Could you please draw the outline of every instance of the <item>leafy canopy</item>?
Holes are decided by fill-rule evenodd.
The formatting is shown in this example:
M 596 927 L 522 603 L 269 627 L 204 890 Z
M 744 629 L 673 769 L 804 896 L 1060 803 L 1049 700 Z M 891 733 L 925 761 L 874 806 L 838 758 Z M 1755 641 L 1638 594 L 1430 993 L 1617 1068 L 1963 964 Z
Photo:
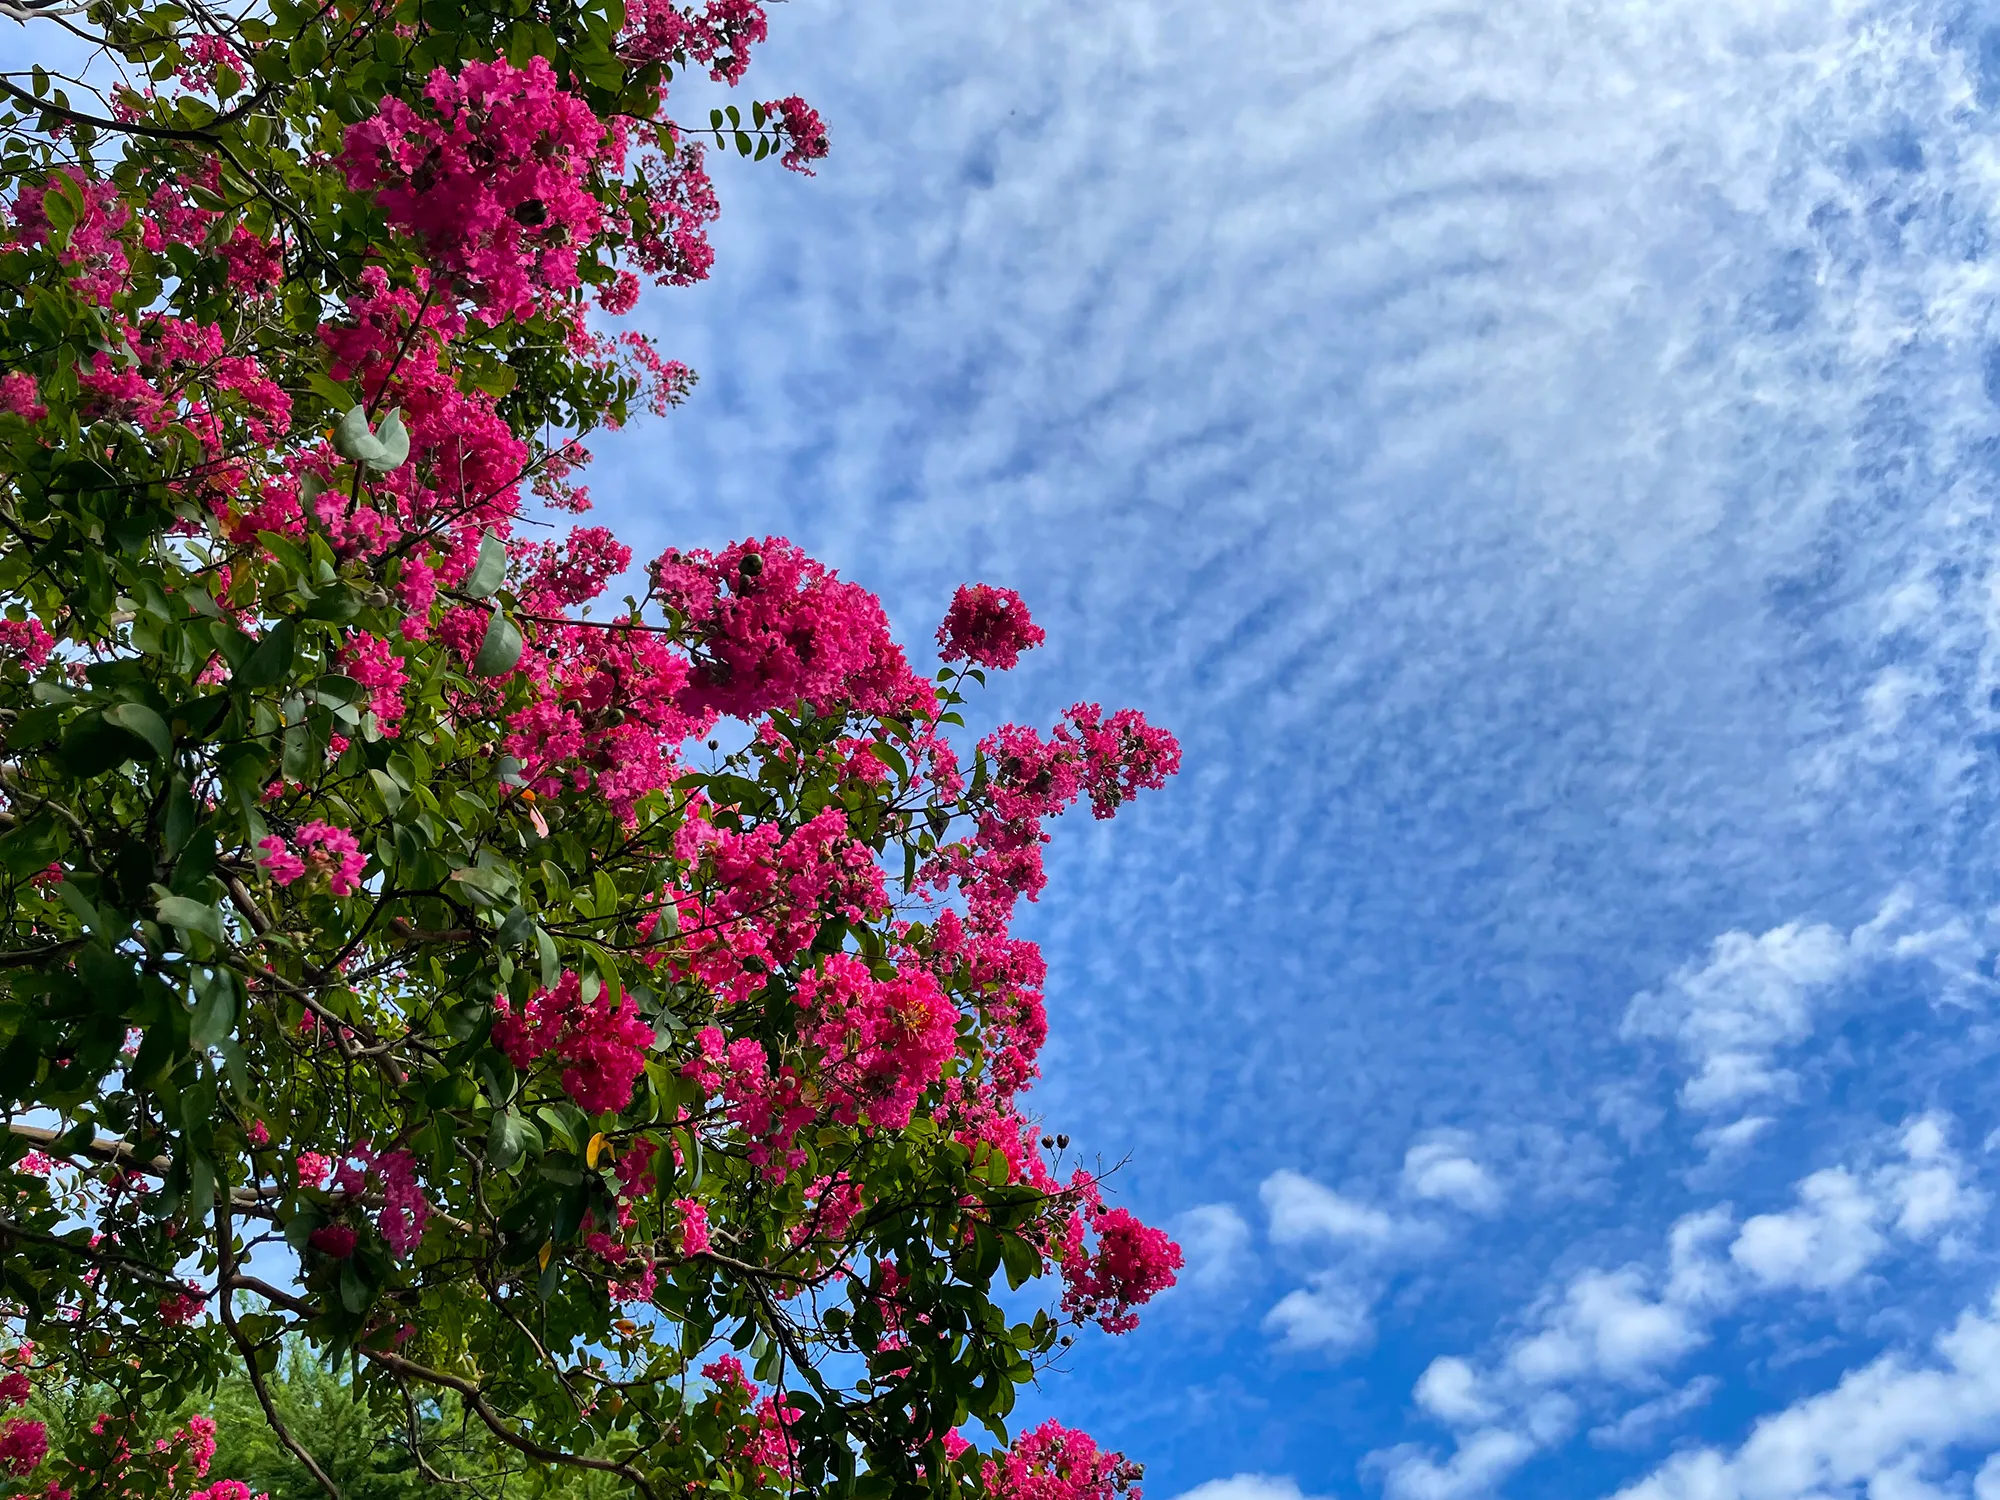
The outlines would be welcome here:
M 913 674 L 875 598 L 774 536 L 662 554 L 622 602 L 605 602 L 631 551 L 580 515 L 589 434 L 679 402 L 693 376 L 619 323 L 641 291 L 707 274 L 715 150 L 809 171 L 828 149 L 820 118 L 798 97 L 725 105 L 689 129 L 669 96 L 738 85 L 767 23 L 751 0 L 391 0 L 313 4 L 9 0 L 6 14 L 88 45 L 86 65 L 0 78 L 0 1099 L 0 1311 L 11 1330 L 0 1418 L 0 1489 L 230 1497 L 204 1417 L 158 1437 L 166 1416 L 243 1381 L 289 1460 L 337 1495 L 323 1427 L 288 1423 L 280 1351 L 309 1348 L 380 1421 L 401 1412 L 423 1478 L 583 1471 L 614 1491 L 1104 1497 L 1138 1470 L 1056 1423 L 1010 1434 L 1013 1396 L 1087 1324 L 1122 1332 L 1180 1262 L 1020 1107 L 1045 1033 L 1040 955 L 1008 930 L 1018 899 L 1040 893 L 1044 821 L 1083 799 L 1103 818 L 1175 770 L 1178 749 L 1136 713 L 1079 703 L 1048 733 L 1011 724 L 962 751 L 962 697 L 1042 638 L 1015 594 L 963 588 L 938 634 L 946 668 Z M 1052 1272 L 1061 1292 L 1023 1319 L 1000 1298 Z

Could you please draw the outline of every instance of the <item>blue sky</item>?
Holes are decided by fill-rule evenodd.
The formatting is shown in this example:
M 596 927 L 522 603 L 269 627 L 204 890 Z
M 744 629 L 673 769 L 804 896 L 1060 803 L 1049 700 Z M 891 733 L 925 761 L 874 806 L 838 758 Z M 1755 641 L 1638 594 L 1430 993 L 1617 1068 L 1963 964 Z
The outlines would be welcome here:
M 1996 1257 L 1996 769 L 2000 769 L 2000 326 L 2000 9 L 1791 0 L 1112 1 L 961 6 L 797 0 L 778 9 L 754 90 L 804 93 L 828 115 L 836 149 L 815 180 L 731 169 L 714 280 L 643 306 L 665 346 L 704 375 L 687 409 L 606 446 L 593 485 L 603 515 L 647 550 L 782 530 L 884 595 L 907 640 L 922 641 L 960 580 L 1020 588 L 1051 636 L 994 694 L 994 713 L 1045 722 L 1076 697 L 1139 705 L 1184 737 L 1183 776 L 1109 825 L 1063 827 L 1031 931 L 1050 951 L 1053 1038 L 1039 1100 L 1050 1122 L 1115 1161 L 1124 1201 L 1186 1239 L 1191 1273 L 1127 1339 L 1089 1346 L 1032 1401 L 1145 1461 L 1153 1500 L 1515 1496 L 2000 1497 L 2000 1257 Z

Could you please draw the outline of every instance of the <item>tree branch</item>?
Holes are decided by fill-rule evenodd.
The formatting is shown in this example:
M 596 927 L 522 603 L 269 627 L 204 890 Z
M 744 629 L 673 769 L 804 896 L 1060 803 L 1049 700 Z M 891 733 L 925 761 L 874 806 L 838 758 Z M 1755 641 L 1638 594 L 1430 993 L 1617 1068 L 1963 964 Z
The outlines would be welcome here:
M 455 1391 L 498 1439 L 518 1451 L 541 1462 L 590 1469 L 622 1476 L 651 1500 L 659 1500 L 658 1494 L 638 1469 L 620 1461 L 594 1458 L 546 1447 L 512 1429 L 489 1405 L 475 1382 L 418 1364 L 390 1352 L 359 1345 L 357 1352 L 388 1371 L 427 1384 Z
M 234 1256 L 233 1231 L 226 1200 L 218 1200 L 215 1211 L 220 1272 L 218 1279 L 218 1311 L 224 1326 L 242 1358 L 245 1370 L 268 1424 L 279 1441 L 311 1474 L 332 1500 L 345 1500 L 340 1489 L 303 1446 L 292 1435 L 278 1414 L 258 1366 L 255 1348 L 241 1331 L 233 1312 Z

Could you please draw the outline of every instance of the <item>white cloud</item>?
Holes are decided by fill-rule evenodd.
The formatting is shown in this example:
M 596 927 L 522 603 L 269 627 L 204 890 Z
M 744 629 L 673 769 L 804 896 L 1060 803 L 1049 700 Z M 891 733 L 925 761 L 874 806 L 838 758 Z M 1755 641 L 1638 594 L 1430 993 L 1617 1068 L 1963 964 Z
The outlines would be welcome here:
M 1288 1292 L 1267 1314 L 1262 1325 L 1289 1349 L 1339 1355 L 1368 1343 L 1374 1336 L 1373 1305 L 1385 1284 L 1385 1266 L 1400 1257 L 1424 1253 L 1443 1242 L 1439 1227 L 1422 1219 L 1396 1215 L 1342 1195 L 1294 1170 L 1280 1169 L 1260 1184 L 1260 1196 L 1268 1215 L 1268 1236 L 1276 1246 L 1330 1253 L 1335 1263 L 1310 1272 L 1305 1285 Z
M 1371 1310 L 1373 1298 L 1334 1270 L 1313 1273 L 1305 1287 L 1292 1290 L 1271 1309 L 1262 1323 L 1266 1331 L 1278 1334 L 1287 1348 L 1341 1354 L 1371 1341 L 1374 1331 Z
M 1750 1435 L 1732 1454 L 1711 1447 L 1678 1454 L 1639 1482 L 1620 1492 L 1619 1500 L 1792 1500 L 1796 1497 L 1866 1492 L 1874 1500 L 1899 1500 L 1941 1493 L 1927 1481 L 1940 1473 L 1952 1448 L 1991 1444 L 2000 1434 L 2000 1297 L 1983 1310 L 1969 1310 L 1934 1343 L 1935 1360 L 1918 1365 L 1899 1353 L 1890 1353 L 1843 1377 L 1837 1386 L 1758 1422 Z M 1996 1487 L 1991 1461 L 1979 1476 L 1975 1493 L 1986 1500 Z
M 1491 1420 L 1498 1410 L 1496 1404 L 1482 1394 L 1480 1376 L 1468 1362 L 1454 1355 L 1436 1358 L 1419 1378 L 1413 1392 L 1417 1403 L 1436 1417 L 1454 1426 L 1471 1426 Z
M 1746 1222 L 1730 1251 L 1733 1260 L 1766 1286 L 1797 1286 L 1820 1291 L 1844 1285 L 1863 1272 L 1888 1243 L 1874 1225 L 1882 1206 L 1850 1172 L 1840 1167 L 1813 1173 L 1798 1186 L 1799 1207 L 1783 1213 L 1759 1215 Z
M 1762 1095 L 1783 1093 L 1792 1083 L 1791 1075 L 1773 1065 L 1773 1054 L 1781 1045 L 1801 1040 L 1810 1033 L 1813 994 L 1847 976 L 1854 962 L 1847 941 L 1830 926 L 1793 922 L 1754 937 L 1736 930 L 1717 938 L 1705 963 L 1680 968 L 1661 991 L 1641 993 L 1631 1002 L 1625 1021 L 1626 1035 L 1672 1039 L 1696 1070 L 1680 1091 L 1683 1103 L 1698 1110 L 1723 1108 Z
M 1505 1194 L 1481 1164 L 1470 1155 L 1467 1148 L 1470 1138 L 1461 1132 L 1446 1132 L 1412 1146 L 1406 1154 L 1402 1178 L 1403 1191 L 1412 1197 L 1424 1200 L 1442 1200 L 1474 1214 L 1490 1215 L 1501 1207 Z
M 1740 1307 L 1749 1294 L 1791 1288 L 1822 1291 L 1849 1286 L 1900 1245 L 1934 1245 L 1939 1254 L 1953 1253 L 1953 1235 L 1985 1211 L 1985 1197 L 1969 1184 L 1949 1141 L 1950 1117 L 1934 1112 L 1913 1118 L 1879 1138 L 1853 1162 L 1816 1171 L 1795 1184 L 1793 1207 L 1738 1222 L 1726 1203 L 1685 1215 L 1671 1227 L 1662 1259 L 1580 1271 L 1527 1310 L 1522 1331 L 1503 1343 L 1484 1366 L 1453 1356 L 1432 1361 L 1412 1392 L 1419 1408 L 1456 1431 L 1454 1453 L 1446 1460 L 1408 1443 L 1371 1456 L 1394 1500 L 1452 1500 L 1487 1492 L 1534 1453 L 1568 1440 L 1583 1409 L 1614 1407 L 1632 1393 L 1660 1392 L 1591 1428 L 1592 1440 L 1609 1447 L 1639 1444 L 1714 1396 L 1717 1385 L 1705 1378 L 1668 1390 L 1664 1383 L 1678 1362 L 1709 1341 L 1715 1318 Z M 1694 1487 L 1649 1494 L 1646 1500 L 1723 1500 L 1737 1492 L 1701 1490 L 1702 1474 L 1692 1469 L 1674 1480 Z M 1886 1467 L 1873 1500 L 1912 1500 L 1915 1477 Z
M 1233 1205 L 1218 1203 L 1197 1206 L 1176 1217 L 1173 1228 L 1186 1260 L 1177 1284 L 1199 1291 L 1216 1291 L 1233 1283 L 1240 1277 L 1251 1254 L 1251 1228 Z
M 1959 1243 L 1947 1231 L 1975 1220 L 1986 1208 L 1985 1196 L 1966 1182 L 1963 1164 L 1949 1145 L 1946 1117 L 1934 1112 L 1909 1121 L 1897 1135 L 1893 1147 L 1900 1157 L 1867 1169 L 1829 1168 L 1812 1174 L 1797 1185 L 1798 1207 L 1748 1219 L 1730 1250 L 1732 1260 L 1763 1285 L 1829 1290 L 1848 1285 L 1886 1252 L 1889 1230 L 1920 1244 L 1937 1238 L 1944 1253 L 1955 1253 Z
M 1296 1481 L 1288 1476 L 1271 1476 L 1258 1473 L 1243 1473 L 1232 1476 L 1208 1481 L 1182 1493 L 1176 1500 L 1307 1500 Z
M 1885 1168 L 1887 1190 L 1897 1209 L 1896 1228 L 1913 1240 L 1926 1241 L 1951 1227 L 1971 1222 L 1983 1215 L 1987 1202 L 1985 1195 L 1965 1182 L 1961 1160 L 1949 1149 L 1948 1119 L 1934 1110 L 1908 1125 L 1900 1142 L 1907 1164 Z M 1947 1239 L 1942 1249 L 1956 1254 L 1957 1242 Z
M 1675 1391 L 1632 1408 L 1615 1421 L 1592 1429 L 1589 1435 L 1592 1442 L 1601 1447 L 1618 1449 L 1638 1447 L 1652 1440 L 1661 1429 L 1685 1414 L 1706 1404 L 1720 1387 L 1720 1381 L 1712 1376 L 1700 1376 Z
M 1508 1369 L 1534 1386 L 1591 1376 L 1623 1383 L 1642 1382 L 1706 1340 L 1701 1321 L 1686 1307 L 1647 1295 L 1648 1276 L 1640 1267 L 1630 1266 L 1609 1272 L 1591 1270 L 1576 1277 L 1549 1316 L 1546 1328 L 1514 1346 L 1507 1360 Z
M 1299 1245 L 1318 1240 L 1361 1245 L 1384 1245 L 1399 1237 L 1399 1225 L 1388 1213 L 1350 1200 L 1295 1171 L 1281 1168 L 1263 1181 L 1259 1194 L 1268 1214 L 1270 1238 L 1279 1245 Z
M 1711 1127 L 1700 1132 L 1696 1138 L 1696 1145 L 1709 1152 L 1711 1158 L 1737 1154 L 1745 1150 L 1775 1122 L 1772 1117 L 1764 1115 L 1752 1115 L 1722 1126 Z
M 1780 1051 L 1804 1041 L 1812 1033 L 1816 1010 L 1826 995 L 1878 963 L 1919 960 L 1933 965 L 1944 979 L 1947 998 L 1981 982 L 1974 969 L 1983 948 L 1962 916 L 1950 911 L 1922 911 L 1908 891 L 1897 890 L 1884 901 L 1873 918 L 1844 935 L 1824 923 L 1789 922 L 1757 936 L 1734 930 L 1715 939 L 1704 962 L 1683 964 L 1659 991 L 1642 992 L 1629 1003 L 1622 1034 L 1673 1041 L 1692 1071 L 1679 1090 L 1682 1106 L 1702 1112 L 1727 1111 L 1753 1100 L 1789 1098 L 1798 1080 L 1777 1062 Z M 1749 1118 L 1736 1122 L 1747 1134 L 1704 1136 L 1704 1143 L 1733 1149 L 1762 1129 Z
M 1485 1494 L 1534 1454 L 1536 1444 L 1523 1434 L 1502 1428 L 1485 1428 L 1467 1436 L 1448 1461 L 1439 1465 L 1415 1445 L 1406 1445 L 1369 1457 L 1367 1466 L 1382 1473 L 1385 1493 L 1392 1500 L 1461 1500 Z

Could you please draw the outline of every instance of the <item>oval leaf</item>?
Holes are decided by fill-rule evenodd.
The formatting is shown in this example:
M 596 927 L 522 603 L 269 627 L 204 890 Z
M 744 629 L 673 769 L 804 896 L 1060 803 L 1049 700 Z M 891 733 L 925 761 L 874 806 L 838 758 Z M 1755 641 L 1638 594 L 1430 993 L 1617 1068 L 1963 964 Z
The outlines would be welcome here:
M 379 472 L 388 472 L 402 465 L 408 458 L 411 444 L 408 433 L 401 420 L 399 408 L 392 408 L 384 417 L 376 430 L 374 441 L 381 452 L 374 456 L 363 455 L 362 460 L 369 469 Z
M 358 405 L 351 408 L 343 417 L 333 432 L 332 443 L 336 453 L 348 460 L 367 463 L 372 467 L 387 456 L 385 447 L 369 430 L 365 408 Z
M 475 675 L 486 677 L 500 676 L 511 670 L 523 655 L 524 644 L 520 632 L 501 610 L 496 609 L 492 615 L 472 667 Z
M 158 906 L 159 919 L 185 931 L 203 933 L 219 943 L 223 937 L 223 927 L 220 913 L 212 906 L 180 895 L 171 895 L 161 899 Z
M 507 557 L 505 544 L 489 529 L 483 537 L 476 564 L 463 585 L 463 592 L 475 599 L 487 599 L 497 590 L 503 578 Z
M 107 722 L 141 739 L 152 748 L 161 760 L 171 759 L 173 752 L 172 736 L 167 725 L 160 715 L 145 705 L 133 702 L 122 702 L 105 709 L 104 717 Z

